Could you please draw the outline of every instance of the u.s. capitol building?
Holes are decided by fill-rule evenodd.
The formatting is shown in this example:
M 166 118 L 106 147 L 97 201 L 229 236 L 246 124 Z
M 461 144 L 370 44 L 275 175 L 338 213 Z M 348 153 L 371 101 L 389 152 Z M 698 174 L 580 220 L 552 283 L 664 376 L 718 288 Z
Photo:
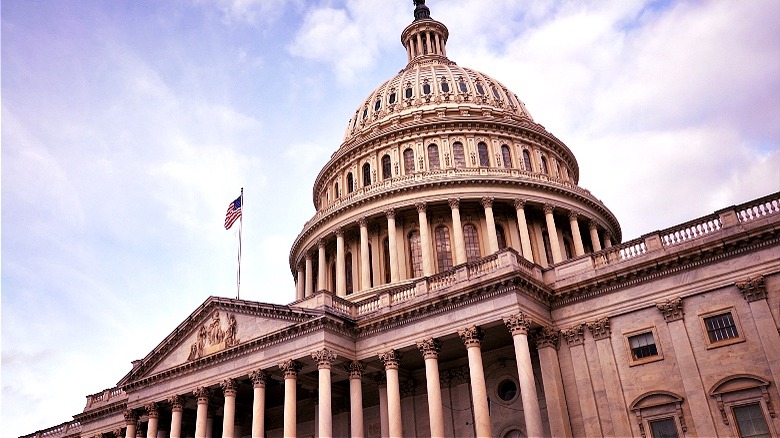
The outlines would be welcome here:
M 448 29 L 418 0 L 412 23 L 400 34 L 409 64 L 367 96 L 350 117 L 343 141 L 314 181 L 313 200 L 316 211 L 295 240 L 288 259 L 298 292 L 286 306 L 211 296 L 111 388 L 87 396 L 86 408 L 71 421 L 28 435 L 32 437 L 463 437 L 614 436 L 655 437 L 776 436 L 780 429 L 780 334 L 780 194 L 776 193 L 623 243 L 619 221 L 597 197 L 578 185 L 579 166 L 570 148 L 534 120 L 518 96 L 487 74 L 456 64 L 447 57 Z

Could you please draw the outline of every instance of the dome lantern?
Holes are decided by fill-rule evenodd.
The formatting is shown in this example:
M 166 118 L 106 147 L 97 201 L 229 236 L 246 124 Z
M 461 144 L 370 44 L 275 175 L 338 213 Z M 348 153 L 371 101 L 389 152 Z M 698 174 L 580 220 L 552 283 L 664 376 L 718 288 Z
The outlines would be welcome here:
M 408 26 L 404 30 L 401 35 L 401 42 L 407 51 L 409 65 L 420 60 L 429 60 L 432 58 L 446 58 L 446 43 L 448 36 L 448 30 L 444 24 L 430 18 L 430 10 L 425 4 L 425 0 L 414 0 L 415 7 L 414 14 L 414 21 Z

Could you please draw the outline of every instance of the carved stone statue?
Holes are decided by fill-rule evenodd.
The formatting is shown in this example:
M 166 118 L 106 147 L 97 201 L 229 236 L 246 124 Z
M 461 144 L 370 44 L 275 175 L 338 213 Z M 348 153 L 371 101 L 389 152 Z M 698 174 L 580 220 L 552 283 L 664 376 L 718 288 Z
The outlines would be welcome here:
M 217 310 L 212 317 L 212 321 L 209 327 L 209 345 L 215 345 L 221 343 L 224 337 L 224 333 L 221 327 L 220 316 Z
M 228 326 L 224 336 L 225 346 L 229 347 L 237 344 L 236 334 L 237 330 L 237 324 L 235 316 L 231 313 L 228 317 Z

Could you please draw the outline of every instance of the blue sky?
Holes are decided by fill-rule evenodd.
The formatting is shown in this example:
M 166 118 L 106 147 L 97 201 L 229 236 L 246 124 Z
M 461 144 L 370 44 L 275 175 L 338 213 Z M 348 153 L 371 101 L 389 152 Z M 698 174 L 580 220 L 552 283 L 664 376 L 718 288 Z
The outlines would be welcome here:
M 339 1 L 185 0 L 166 1 L 8 0 L 2 2 L 2 400 L 0 426 L 6 436 L 16 436 L 66 421 L 84 408 L 85 396 L 110 387 L 210 295 L 234 297 L 237 233 L 221 228 L 226 206 L 245 188 L 242 298 L 284 304 L 294 299 L 294 285 L 287 261 L 289 245 L 313 212 L 310 189 L 317 172 L 340 143 L 349 117 L 374 88 L 406 65 L 399 32 L 412 20 L 411 1 Z M 448 55 L 455 62 L 490 74 L 518 94 L 534 117 L 570 147 L 579 160 L 581 184 L 605 202 L 621 221 L 625 241 L 780 189 L 780 4 L 776 1 L 605 2 L 596 1 L 429 0 L 432 16 L 449 27 Z

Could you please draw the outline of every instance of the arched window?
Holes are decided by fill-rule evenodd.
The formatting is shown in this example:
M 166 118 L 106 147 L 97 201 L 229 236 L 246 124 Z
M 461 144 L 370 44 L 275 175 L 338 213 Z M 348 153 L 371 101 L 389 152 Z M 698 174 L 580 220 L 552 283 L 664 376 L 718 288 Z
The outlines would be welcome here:
M 419 231 L 414 230 L 409 233 L 408 238 L 412 276 L 414 278 L 423 276 L 422 263 L 421 240 Z
M 525 149 L 524 148 L 522 154 L 523 156 L 523 160 L 524 170 L 528 171 L 532 171 L 531 159 L 529 151 Z
M 367 186 L 371 185 L 371 170 L 370 165 L 369 163 L 365 163 L 362 168 L 363 174 L 363 186 Z
M 337 180 L 335 183 L 334 181 L 334 196 L 335 198 L 339 198 L 340 196 L 339 185 Z
M 404 165 L 404 174 L 406 175 L 412 173 L 415 169 L 414 157 L 414 153 L 411 148 L 407 148 L 403 153 Z
M 502 154 L 503 166 L 506 168 L 513 168 L 512 164 L 510 150 L 508 146 L 506 145 L 502 145 L 501 148 Z
M 389 284 L 391 281 L 390 253 L 389 240 L 390 238 L 386 237 L 383 241 L 383 246 L 384 266 L 385 274 L 384 276 L 385 280 L 385 284 Z
M 467 262 L 478 260 L 481 256 L 479 245 L 479 241 L 476 227 L 470 223 L 463 226 L 464 242 L 465 240 L 466 258 Z
M 382 175 L 383 179 L 386 179 L 391 178 L 392 174 L 391 160 L 389 154 L 388 156 L 387 154 L 382 157 L 381 161 L 382 167 Z
M 345 283 L 346 295 L 352 294 L 354 290 L 353 285 L 353 261 L 351 252 L 347 252 L 345 256 Z
M 506 238 L 506 236 L 503 227 L 500 225 L 496 224 L 495 229 L 496 227 L 496 232 L 498 247 L 499 249 L 503 249 L 507 247 Z
M 354 179 L 352 174 L 351 172 L 347 174 L 347 191 L 348 193 L 352 193 L 354 190 Z
M 466 163 L 464 149 L 462 143 L 458 142 L 454 142 L 452 146 L 453 150 L 453 156 L 454 166 L 457 168 L 464 168 Z
M 545 174 L 548 174 L 548 169 L 546 157 L 542 156 L 541 157 L 541 172 Z
M 487 146 L 484 142 L 479 142 L 477 147 L 478 151 L 479 163 L 480 166 L 489 166 L 489 156 Z
M 438 147 L 436 144 L 430 144 L 427 149 L 428 149 L 429 170 L 438 170 L 440 167 L 440 163 Z
M 368 106 L 364 107 L 364 110 L 362 115 L 362 119 L 366 119 L 368 114 Z
M 393 91 L 389 96 L 388 102 L 389 104 L 393 104 L 395 103 L 397 98 L 397 94 L 396 91 Z
M 448 83 L 446 79 L 442 77 L 441 82 L 441 88 L 442 92 L 447 93 L 451 92 L 450 91 L 450 88 Z
M 375 103 L 374 110 L 376 113 L 381 107 L 381 98 L 378 98 Z
M 451 242 L 448 228 L 444 225 L 436 227 L 434 235 L 438 268 L 439 272 L 441 272 L 450 269 L 452 265 Z

